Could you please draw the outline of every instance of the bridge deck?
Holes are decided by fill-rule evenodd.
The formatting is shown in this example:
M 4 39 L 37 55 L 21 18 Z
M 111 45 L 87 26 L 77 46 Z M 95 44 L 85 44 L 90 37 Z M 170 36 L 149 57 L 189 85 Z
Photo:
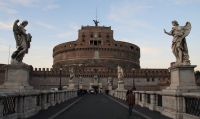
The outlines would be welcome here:
M 43 110 L 39 111 L 39 113 L 33 116 L 28 118 L 29 119 L 46 119 L 51 118 L 53 119 L 55 116 L 55 119 L 142 119 L 146 118 L 151 119 L 171 119 L 165 116 L 164 116 L 157 112 L 148 110 L 147 108 L 143 108 L 139 106 L 134 106 L 134 109 L 140 113 L 134 113 L 134 110 L 133 112 L 132 116 L 128 116 L 128 111 L 126 103 L 124 100 L 121 100 L 112 96 L 104 95 L 97 95 L 89 94 L 83 97 L 77 97 L 57 105 L 53 107 L 49 107 L 47 110 Z M 71 104 L 75 102 L 76 101 L 78 101 L 74 104 Z M 67 107 L 72 106 L 69 108 Z

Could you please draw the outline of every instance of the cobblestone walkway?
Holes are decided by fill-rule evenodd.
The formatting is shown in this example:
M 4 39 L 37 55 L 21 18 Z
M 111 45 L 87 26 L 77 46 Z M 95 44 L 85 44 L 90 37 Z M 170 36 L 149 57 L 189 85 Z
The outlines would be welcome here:
M 128 109 L 122 106 L 116 102 L 104 95 L 98 95 L 88 94 L 82 99 L 63 113 L 56 117 L 56 119 L 145 119 L 137 114 L 133 113 L 132 116 L 129 116 L 128 113 Z

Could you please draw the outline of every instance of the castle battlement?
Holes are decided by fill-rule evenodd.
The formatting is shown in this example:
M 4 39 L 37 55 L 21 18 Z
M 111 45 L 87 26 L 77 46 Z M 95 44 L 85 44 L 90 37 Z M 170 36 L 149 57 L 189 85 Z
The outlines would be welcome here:
M 156 77 L 170 77 L 170 71 L 169 73 L 168 69 L 141 69 L 137 70 L 124 70 L 124 78 L 133 77 L 153 78 Z M 84 68 L 84 70 L 79 69 L 75 69 L 74 72 L 76 77 L 94 77 L 96 75 L 100 77 L 117 77 L 117 68 L 116 70 L 108 69 L 107 70 L 103 69 L 96 69 L 96 70 L 92 68 Z M 49 68 L 34 68 L 36 69 L 31 72 L 32 77 L 33 76 L 59 76 L 60 74 L 60 70 L 58 69 L 52 69 L 52 67 L 49 71 Z M 69 69 L 67 68 L 63 68 L 62 72 L 62 76 L 69 76 Z

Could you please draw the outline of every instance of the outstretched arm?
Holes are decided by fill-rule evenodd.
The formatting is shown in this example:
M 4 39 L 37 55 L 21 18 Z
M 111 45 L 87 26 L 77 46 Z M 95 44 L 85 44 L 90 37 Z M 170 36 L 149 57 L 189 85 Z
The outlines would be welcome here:
M 164 28 L 164 33 L 169 34 L 167 35 L 172 35 L 172 31 L 168 32 L 167 33 L 165 29 Z

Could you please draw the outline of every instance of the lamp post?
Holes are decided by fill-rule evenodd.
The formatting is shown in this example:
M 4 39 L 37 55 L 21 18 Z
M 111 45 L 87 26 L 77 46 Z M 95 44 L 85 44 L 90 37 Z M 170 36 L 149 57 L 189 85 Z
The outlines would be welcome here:
M 44 74 L 43 85 L 43 91 L 44 89 L 44 81 L 46 78 L 45 70 L 44 69 Z
M 80 76 L 78 79 L 78 91 L 79 89 L 79 84 Z
M 148 71 L 147 70 L 145 71 L 147 82 L 147 87 L 149 91 L 148 80 L 149 80 L 148 77 Z
M 60 67 L 60 84 L 58 90 L 62 90 L 61 82 L 61 78 L 62 68 L 62 64 Z
M 135 68 L 134 67 L 132 68 L 133 74 L 133 86 L 132 90 L 136 90 L 135 85 L 134 74 L 135 76 Z

